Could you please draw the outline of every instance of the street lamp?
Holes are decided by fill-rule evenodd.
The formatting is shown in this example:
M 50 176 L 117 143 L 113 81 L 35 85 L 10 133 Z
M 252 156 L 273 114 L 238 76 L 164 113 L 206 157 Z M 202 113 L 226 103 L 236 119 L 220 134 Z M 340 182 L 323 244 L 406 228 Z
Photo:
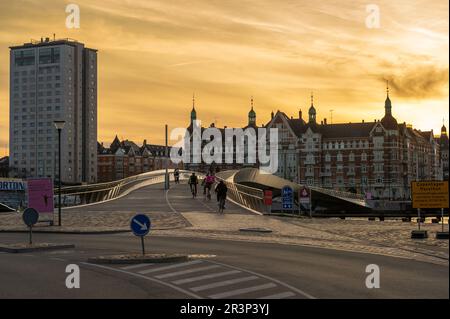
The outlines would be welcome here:
M 58 226 L 61 226 L 61 187 L 62 183 L 61 182 L 61 132 L 64 127 L 65 123 L 66 122 L 62 120 L 61 120 L 54 121 L 55 128 L 58 130 L 58 189 L 59 187 L 58 196 Z

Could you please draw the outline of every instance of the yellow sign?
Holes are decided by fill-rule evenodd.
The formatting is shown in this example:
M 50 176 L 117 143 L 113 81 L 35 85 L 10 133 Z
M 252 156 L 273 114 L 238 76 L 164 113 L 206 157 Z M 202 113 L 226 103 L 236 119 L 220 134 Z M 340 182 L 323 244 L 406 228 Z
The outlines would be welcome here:
M 448 181 L 425 181 L 421 182 L 412 182 L 412 208 L 449 208 L 449 200 L 448 185 Z

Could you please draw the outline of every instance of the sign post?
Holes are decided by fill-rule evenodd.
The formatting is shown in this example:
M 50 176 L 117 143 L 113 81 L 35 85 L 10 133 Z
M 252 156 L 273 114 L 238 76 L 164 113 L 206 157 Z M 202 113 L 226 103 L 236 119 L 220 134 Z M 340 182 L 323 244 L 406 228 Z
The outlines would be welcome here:
M 417 208 L 418 212 L 418 232 L 412 231 L 412 238 L 427 238 L 427 231 L 420 231 L 421 217 L 421 209 L 428 208 L 441 208 L 442 221 L 443 223 L 443 209 L 449 207 L 448 181 L 412 181 L 411 184 L 412 208 Z M 448 231 L 447 233 L 447 239 L 448 237 Z
M 33 208 L 26 208 L 23 213 L 22 218 L 24 222 L 29 228 L 29 245 L 32 245 L 32 226 L 37 223 L 39 216 L 38 212 Z
M 145 236 L 149 233 L 151 226 L 151 222 L 149 217 L 143 214 L 140 214 L 136 215 L 132 218 L 130 223 L 130 227 L 132 231 L 135 236 L 139 236 L 141 239 L 142 255 L 145 255 L 144 236 Z
M 299 190 L 299 207 L 301 203 L 302 204 L 309 204 L 310 208 L 309 212 L 310 216 L 311 217 L 312 217 L 311 206 L 311 197 L 310 199 L 311 194 L 310 190 L 308 188 L 304 187 L 303 188 Z
M 293 189 L 289 186 L 284 186 L 282 189 L 281 193 L 282 197 L 282 205 L 283 211 L 286 210 L 291 210 L 292 212 L 293 206 Z

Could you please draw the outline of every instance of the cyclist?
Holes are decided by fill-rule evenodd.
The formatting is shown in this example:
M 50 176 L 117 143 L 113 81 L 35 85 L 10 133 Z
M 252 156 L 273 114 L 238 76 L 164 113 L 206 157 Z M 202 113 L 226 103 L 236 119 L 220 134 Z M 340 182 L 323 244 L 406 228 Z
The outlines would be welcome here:
M 223 181 L 220 181 L 217 186 L 216 185 L 215 191 L 217 194 L 217 199 L 219 206 L 219 211 L 223 213 L 223 209 L 225 209 L 225 202 L 227 194 L 227 187 Z
M 197 193 L 197 191 L 198 177 L 194 174 L 196 173 L 192 173 L 192 174 L 189 178 L 188 184 L 189 182 L 190 187 L 193 197 L 196 197 Z
M 179 184 L 179 179 L 180 173 L 178 168 L 176 168 L 174 172 L 175 182 L 177 184 Z
M 205 188 L 207 197 L 210 201 L 211 197 L 211 190 L 213 183 L 214 185 L 215 180 L 215 176 L 213 174 L 209 174 L 206 176 L 205 183 Z

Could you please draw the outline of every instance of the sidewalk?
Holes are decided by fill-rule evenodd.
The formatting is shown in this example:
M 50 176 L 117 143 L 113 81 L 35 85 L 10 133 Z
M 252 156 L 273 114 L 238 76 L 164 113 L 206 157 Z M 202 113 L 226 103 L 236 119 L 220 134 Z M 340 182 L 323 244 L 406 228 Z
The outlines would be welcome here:
M 424 225 L 423 229 L 428 230 L 430 238 L 423 240 L 410 240 L 410 231 L 415 228 L 414 224 L 395 221 L 388 221 L 384 222 L 361 220 L 319 219 L 301 219 L 285 217 L 271 217 L 258 215 L 203 213 L 186 212 L 182 214 L 193 226 L 180 229 L 155 231 L 154 235 L 204 238 L 284 244 L 310 246 L 364 253 L 371 253 L 413 259 L 447 265 L 449 255 L 448 240 L 436 240 L 434 236 L 436 231 L 440 231 L 442 225 L 430 224 Z M 238 231 L 242 228 L 254 228 L 257 227 L 271 229 L 273 233 L 253 233 Z

